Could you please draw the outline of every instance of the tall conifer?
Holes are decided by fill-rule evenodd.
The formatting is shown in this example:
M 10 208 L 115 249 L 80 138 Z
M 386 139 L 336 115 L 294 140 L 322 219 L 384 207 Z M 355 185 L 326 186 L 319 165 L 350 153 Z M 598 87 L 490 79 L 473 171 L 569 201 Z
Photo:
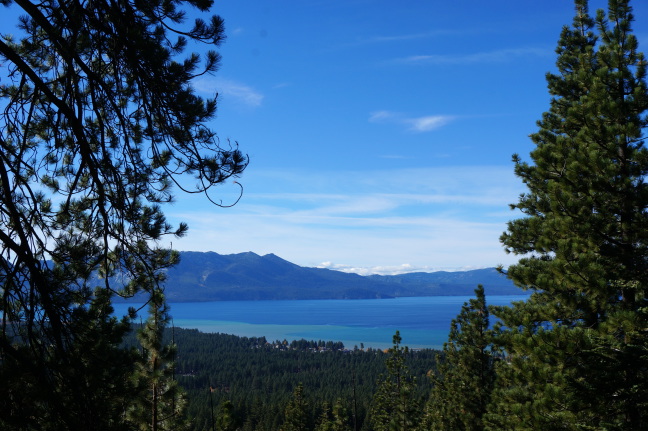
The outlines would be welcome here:
M 643 145 L 648 97 L 645 79 L 646 62 L 631 31 L 632 13 L 628 0 L 610 0 L 607 13 L 598 10 L 595 18 L 589 16 L 587 0 L 576 0 L 576 14 L 572 27 L 563 29 L 557 50 L 557 72 L 546 75 L 552 100 L 549 109 L 538 123 L 539 131 L 531 136 L 536 146 L 528 163 L 514 155 L 515 171 L 529 189 L 513 207 L 526 216 L 510 222 L 501 239 L 507 250 L 524 256 L 518 264 L 508 268 L 508 275 L 517 285 L 532 291 L 529 300 L 495 312 L 506 328 L 500 339 L 508 354 L 507 360 L 498 369 L 498 385 L 488 417 L 489 429 L 612 429 L 639 430 L 648 427 L 647 311 L 648 265 L 648 191 L 645 180 L 648 170 L 648 153 Z
M 222 401 L 219 407 L 218 416 L 216 422 L 217 429 L 220 431 L 233 431 L 237 429 L 233 411 L 234 411 L 234 406 L 230 400 L 228 399 Z
M 348 423 L 348 416 L 347 409 L 345 408 L 341 399 L 337 399 L 336 403 L 330 408 L 328 403 L 324 401 L 322 408 L 322 412 L 318 421 L 315 431 L 350 431 L 351 429 Z
M 163 337 L 165 329 L 168 325 L 169 319 L 168 308 L 165 302 L 163 293 L 158 288 L 151 299 L 149 307 L 149 317 L 137 334 L 142 347 L 142 352 L 134 374 L 135 384 L 139 391 L 139 395 L 135 397 L 130 408 L 129 419 L 141 430 L 163 431 L 168 430 L 179 431 L 187 428 L 185 413 L 186 402 L 184 392 L 175 379 L 174 373 L 176 345 L 165 343 Z
M 448 342 L 444 344 L 443 355 L 437 357 L 438 371 L 432 378 L 434 386 L 425 412 L 424 429 L 451 431 L 467 430 L 474 431 L 483 430 L 482 417 L 489 402 L 495 378 L 494 369 L 494 356 L 492 351 L 493 331 L 489 329 L 490 319 L 483 286 L 479 285 L 475 292 L 476 297 L 463 305 L 460 313 L 451 323 Z
M 284 412 L 284 422 L 280 429 L 282 431 L 305 431 L 308 429 L 309 421 L 309 416 L 308 411 L 309 405 L 305 397 L 304 392 L 303 384 L 301 382 L 294 388 L 292 397 L 286 406 Z
M 405 431 L 414 429 L 418 426 L 421 415 L 420 404 L 414 393 L 415 379 L 411 374 L 405 360 L 409 353 L 408 346 L 401 347 L 402 338 L 397 330 L 393 338 L 393 347 L 389 349 L 389 356 L 386 361 L 387 375 L 381 375 L 378 384 L 378 388 L 373 399 L 369 417 L 372 428 L 376 431 L 390 431 L 394 430 Z

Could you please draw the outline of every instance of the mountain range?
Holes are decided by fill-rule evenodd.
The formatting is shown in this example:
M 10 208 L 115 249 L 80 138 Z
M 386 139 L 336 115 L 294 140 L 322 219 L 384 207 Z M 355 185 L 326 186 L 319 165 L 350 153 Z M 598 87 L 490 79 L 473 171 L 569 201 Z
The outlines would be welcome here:
M 252 252 L 224 255 L 213 252 L 181 252 L 180 264 L 168 270 L 165 293 L 169 302 L 187 302 L 241 300 L 333 299 L 360 299 L 427 296 L 472 295 L 478 284 L 483 284 L 488 295 L 516 295 L 525 293 L 494 268 L 454 272 L 410 273 L 398 275 L 375 275 L 365 276 L 321 268 L 303 267 L 287 261 L 273 254 L 259 255 Z

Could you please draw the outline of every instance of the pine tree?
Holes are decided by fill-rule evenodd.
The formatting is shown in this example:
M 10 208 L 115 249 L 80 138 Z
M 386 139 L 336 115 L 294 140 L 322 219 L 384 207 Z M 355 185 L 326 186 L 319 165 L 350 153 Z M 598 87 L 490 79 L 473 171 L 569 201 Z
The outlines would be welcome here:
M 433 388 L 426 410 L 423 429 L 438 430 L 468 430 L 472 431 L 483 430 L 482 417 L 489 402 L 495 378 L 494 367 L 494 354 L 492 350 L 493 332 L 489 327 L 489 314 L 483 286 L 479 285 L 475 292 L 476 297 L 463 305 L 461 311 L 451 324 L 448 342 L 444 344 L 443 353 L 437 357 L 437 373 L 432 376 Z
M 235 419 L 233 415 L 234 406 L 230 400 L 224 400 L 219 407 L 218 414 L 216 422 L 216 428 L 220 431 L 233 431 L 237 429 L 235 423 Z
M 316 431 L 351 431 L 351 428 L 348 423 L 348 413 L 343 404 L 341 399 L 338 399 L 331 410 L 328 403 L 323 403 L 322 411 L 316 427 Z
M 333 428 L 330 416 L 331 414 L 330 406 L 328 402 L 324 402 L 322 406 L 322 411 L 318 419 L 317 424 L 315 431 L 333 431 Z
M 185 234 L 187 227 L 183 224 L 175 228 L 166 221 L 160 205 L 174 200 L 172 185 L 189 192 L 205 192 L 244 170 L 248 159 L 234 146 L 221 146 L 215 133 L 204 125 L 215 116 L 216 100 L 204 100 L 195 94 L 190 83 L 196 76 L 216 71 L 220 57 L 212 50 L 204 56 L 181 54 L 190 41 L 218 45 L 224 38 L 222 21 L 218 16 L 184 27 L 185 5 L 205 11 L 213 4 L 211 0 L 92 1 L 50 0 L 33 3 L 25 0 L 3 1 L 4 6 L 22 7 L 18 36 L 0 37 L 0 58 L 5 76 L 0 87 L 0 235 L 0 375 L 5 390 L 0 405 L 0 429 L 119 429 L 124 423 L 124 399 L 129 393 L 123 374 L 133 368 L 114 358 L 132 358 L 118 346 L 129 320 L 118 322 L 110 314 L 110 303 L 115 295 L 130 296 L 142 291 L 151 294 L 160 284 L 164 270 L 174 263 L 174 254 L 158 245 L 162 239 Z M 183 175 L 195 178 L 196 188 L 185 190 Z
M 285 408 L 284 413 L 284 421 L 280 431 L 304 431 L 308 429 L 309 421 L 309 413 L 308 408 L 309 404 L 305 398 L 303 384 L 300 383 L 294 388 L 292 397 Z
M 404 431 L 416 429 L 421 415 L 420 404 L 414 393 L 415 379 L 410 373 L 406 363 L 406 359 L 409 353 L 409 348 L 400 346 L 402 339 L 398 330 L 393 337 L 393 347 L 389 349 L 389 356 L 386 361 L 387 374 L 381 376 L 378 382 L 378 387 L 372 402 L 369 418 L 372 429 L 376 431 Z
M 351 427 L 349 424 L 349 414 L 347 409 L 344 405 L 342 400 L 338 399 L 333 406 L 332 413 L 332 431 L 350 431 Z
M 529 300 L 496 311 L 506 329 L 500 338 L 508 356 L 498 369 L 498 379 L 487 419 L 489 429 L 575 429 L 638 430 L 648 428 L 647 312 L 648 264 L 648 191 L 645 180 L 648 170 L 648 152 L 644 146 L 643 130 L 647 124 L 648 93 L 645 80 L 646 62 L 631 31 L 632 13 L 628 0 L 609 0 L 607 13 L 598 10 L 595 18 L 589 16 L 587 0 L 577 0 L 573 27 L 563 29 L 558 47 L 557 74 L 547 74 L 548 85 L 552 98 L 550 108 L 538 123 L 539 131 L 531 136 L 536 147 L 531 154 L 532 165 L 515 156 L 515 171 L 529 189 L 513 207 L 526 216 L 510 222 L 502 241 L 508 251 L 525 256 L 508 270 L 508 275 L 517 285 L 532 291 Z
M 154 291 L 149 307 L 149 317 L 137 334 L 142 347 L 141 355 L 136 364 L 136 369 L 132 377 L 138 390 L 137 395 L 130 406 L 128 417 L 130 421 L 143 431 L 179 431 L 187 428 L 185 413 L 186 401 L 183 389 L 178 384 L 174 372 L 176 347 L 174 344 L 166 344 L 163 338 L 165 328 L 167 328 L 170 318 L 163 294 L 159 289 Z
M 110 293 L 105 290 L 97 290 L 96 295 L 87 308 L 75 310 L 75 316 L 67 330 L 74 334 L 75 340 L 68 351 L 58 352 L 50 347 L 45 351 L 50 361 L 48 370 L 38 370 L 27 368 L 22 363 L 7 355 L 0 368 L 3 396 L 0 400 L 1 411 L 11 413 L 0 416 L 0 429 L 6 430 L 19 429 L 32 429 L 57 430 L 70 429 L 69 424 L 89 423 L 94 430 L 115 430 L 130 429 L 123 414 L 137 394 L 130 380 L 136 358 L 135 351 L 120 348 L 123 337 L 130 329 L 130 322 L 126 318 L 119 320 L 112 315 L 113 309 L 110 305 Z M 15 347 L 17 353 L 27 356 L 32 353 L 26 345 L 19 345 Z M 63 411 L 56 411 L 56 407 L 67 409 Z

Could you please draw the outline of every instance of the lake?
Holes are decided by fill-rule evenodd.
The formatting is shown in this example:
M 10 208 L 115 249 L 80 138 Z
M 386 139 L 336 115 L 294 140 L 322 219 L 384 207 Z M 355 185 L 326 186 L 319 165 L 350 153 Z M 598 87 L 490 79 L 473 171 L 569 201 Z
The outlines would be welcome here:
M 333 341 L 342 341 L 347 348 L 364 346 L 383 349 L 391 346 L 394 333 L 399 329 L 403 344 L 413 348 L 441 348 L 447 340 L 450 322 L 459 312 L 463 303 L 469 300 L 471 296 L 438 296 L 434 297 L 415 297 L 388 299 L 342 300 L 289 300 L 267 301 L 232 301 L 177 303 L 169 304 L 175 327 L 194 328 L 204 332 L 216 332 L 241 336 L 264 336 L 270 341 L 299 339 Z M 487 296 L 488 305 L 508 305 L 512 302 L 525 300 L 527 295 Z M 113 304 L 117 314 L 125 314 L 128 304 Z M 146 319 L 144 310 L 139 314 Z

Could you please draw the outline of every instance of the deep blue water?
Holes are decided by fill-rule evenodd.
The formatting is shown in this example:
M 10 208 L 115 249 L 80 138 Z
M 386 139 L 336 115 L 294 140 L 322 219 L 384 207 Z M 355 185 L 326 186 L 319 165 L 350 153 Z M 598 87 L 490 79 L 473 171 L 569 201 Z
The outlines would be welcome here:
M 389 347 L 395 331 L 399 329 L 404 344 L 412 348 L 440 348 L 447 339 L 450 322 L 459 312 L 463 303 L 469 300 L 471 296 L 440 296 L 388 299 L 346 300 L 294 300 L 272 301 L 231 301 L 184 303 L 172 303 L 170 308 L 175 326 L 186 328 L 196 328 L 204 332 L 217 332 L 245 336 L 265 336 L 269 341 L 298 339 L 342 341 L 348 349 L 362 344 L 366 347 L 383 348 Z M 507 305 L 514 301 L 524 300 L 526 296 L 491 296 L 486 298 L 490 305 Z M 116 313 L 122 314 L 126 312 L 127 304 L 115 304 Z M 142 317 L 146 318 L 146 313 L 142 312 Z

